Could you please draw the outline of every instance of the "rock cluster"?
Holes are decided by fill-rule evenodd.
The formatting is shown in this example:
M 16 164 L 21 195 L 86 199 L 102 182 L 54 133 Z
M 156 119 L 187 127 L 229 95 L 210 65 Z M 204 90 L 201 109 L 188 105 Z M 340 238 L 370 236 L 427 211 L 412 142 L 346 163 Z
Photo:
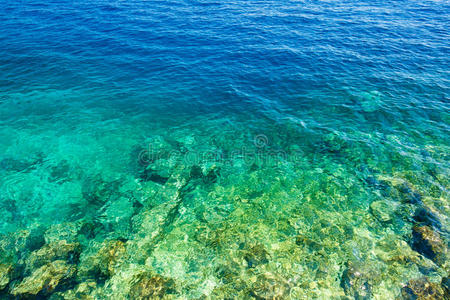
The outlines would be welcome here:
M 264 299 L 367 299 L 404 297 L 414 299 L 441 299 L 449 293 L 445 224 L 425 192 L 402 176 L 381 176 L 375 160 L 357 169 L 361 176 L 355 176 L 355 162 L 361 166 L 365 154 L 358 146 L 357 138 L 334 132 L 325 136 L 319 135 L 307 142 L 318 151 L 311 156 L 298 158 L 296 162 L 282 161 L 275 167 L 268 168 L 258 161 L 246 164 L 245 158 L 237 157 L 231 163 L 178 161 L 169 155 L 173 151 L 183 154 L 198 146 L 208 150 L 231 143 L 219 136 L 212 147 L 209 140 L 197 141 L 188 130 L 180 136 L 156 138 L 154 145 L 162 155 L 140 158 L 146 160 L 124 173 L 72 174 L 76 168 L 68 161 L 51 169 L 50 182 L 76 190 L 86 209 L 75 206 L 73 210 L 83 216 L 44 228 L 35 226 L 0 239 L 0 298 L 101 299 Z M 224 155 L 232 155 L 234 144 L 223 151 Z M 71 186 L 75 178 L 81 182 Z M 437 195 L 444 194 L 438 187 Z
M 69 243 L 65 240 L 60 240 L 46 244 L 41 248 L 35 251 L 30 254 L 26 261 L 26 266 L 28 271 L 35 269 L 54 260 L 61 260 L 66 261 L 72 264 L 77 263 L 79 256 L 81 252 L 81 247 L 79 243 Z
M 440 265 L 444 264 L 447 260 L 447 246 L 444 242 L 441 237 L 438 233 L 427 226 L 423 226 L 415 225 L 412 230 L 412 247 L 418 252 Z
M 33 271 L 31 275 L 23 279 L 23 281 L 12 289 L 11 294 L 15 296 L 26 297 L 40 295 L 44 296 L 50 294 L 58 288 L 67 283 L 76 275 L 76 266 L 69 264 L 62 260 L 55 260 Z
M 436 283 L 430 282 L 425 278 L 416 279 L 410 280 L 406 286 L 402 290 L 401 294 L 404 299 L 409 300 L 433 300 L 444 299 L 445 293 L 444 289 L 442 288 L 440 284 Z
M 166 279 L 159 275 L 152 274 L 148 272 L 143 272 L 133 277 L 131 286 L 130 291 L 130 298 L 138 300 L 139 299 L 159 299 L 163 297 L 168 289 L 171 288 L 172 282 Z
M 357 299 L 371 299 L 371 286 L 369 283 L 369 277 L 352 262 L 348 262 L 346 268 L 343 273 L 341 279 L 341 286 L 344 290 L 346 294 Z

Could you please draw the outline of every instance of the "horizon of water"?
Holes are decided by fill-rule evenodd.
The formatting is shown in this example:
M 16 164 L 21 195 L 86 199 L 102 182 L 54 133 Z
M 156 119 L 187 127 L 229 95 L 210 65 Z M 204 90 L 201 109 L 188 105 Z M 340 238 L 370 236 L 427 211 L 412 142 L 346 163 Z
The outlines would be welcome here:
M 448 277 L 448 262 L 431 255 L 418 244 L 414 226 L 427 226 L 438 238 L 441 255 L 447 255 L 449 224 L 449 167 L 450 139 L 449 62 L 450 36 L 448 30 L 450 6 L 447 1 L 161 1 L 30 1 L 0 2 L 0 266 L 0 297 L 27 296 L 77 298 L 84 296 L 98 299 L 146 296 L 173 299 L 223 298 L 296 299 L 354 297 L 386 299 L 403 295 L 405 285 L 422 277 L 436 284 Z M 54 273 L 61 275 L 51 289 L 38 279 Z M 53 247 L 72 250 L 63 253 L 55 252 Z

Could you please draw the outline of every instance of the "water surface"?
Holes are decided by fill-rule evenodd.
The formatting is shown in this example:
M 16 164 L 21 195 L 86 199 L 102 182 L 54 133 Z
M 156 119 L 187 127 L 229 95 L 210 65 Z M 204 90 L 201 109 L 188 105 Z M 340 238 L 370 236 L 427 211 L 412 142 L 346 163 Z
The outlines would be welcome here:
M 447 1 L 116 1 L 5 1 L 0 4 L 0 183 L 1 279 L 2 297 L 27 296 L 78 298 L 162 297 L 169 299 L 227 298 L 248 299 L 296 299 L 353 297 L 383 299 L 398 297 L 407 283 L 422 277 L 438 285 L 448 275 L 449 187 L 450 120 L 449 99 L 449 5 Z M 424 250 L 413 226 L 429 229 L 440 242 L 436 257 Z M 42 278 L 51 273 L 57 282 L 49 287 Z

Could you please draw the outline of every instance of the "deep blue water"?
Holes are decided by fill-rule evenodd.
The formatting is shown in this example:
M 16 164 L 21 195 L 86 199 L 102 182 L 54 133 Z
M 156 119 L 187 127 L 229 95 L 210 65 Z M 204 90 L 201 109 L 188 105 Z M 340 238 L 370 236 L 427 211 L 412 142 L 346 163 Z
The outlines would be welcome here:
M 155 276 L 163 276 L 164 285 L 173 279 L 175 285 L 161 290 L 174 297 L 287 297 L 298 299 L 336 295 L 354 296 L 358 287 L 342 287 L 349 262 L 368 266 L 369 297 L 400 296 L 403 284 L 424 276 L 435 283 L 448 276 L 448 265 L 421 251 L 411 238 L 413 226 L 426 225 L 439 235 L 447 250 L 449 226 L 450 74 L 450 2 L 446 1 L 102 1 L 5 1 L 0 2 L 0 193 L 2 250 L 15 244 L 13 254 L 5 250 L 3 262 L 23 271 L 8 278 L 3 295 L 47 295 L 75 291 L 80 284 L 96 279 L 97 287 L 89 291 L 94 297 L 129 296 L 130 282 L 124 274 L 134 274 L 136 264 Z M 79 261 L 73 262 L 79 274 L 70 286 L 60 284 L 56 291 L 28 291 L 35 265 L 30 267 L 25 258 L 56 239 L 81 244 Z M 129 256 L 115 267 L 124 273 L 104 271 L 99 275 L 83 271 L 102 244 L 110 240 L 123 242 Z M 19 233 L 36 231 L 46 240 L 34 248 L 13 239 Z M 243 159 L 241 153 L 264 153 L 269 150 L 284 154 L 269 163 Z M 407 259 L 396 265 L 385 255 L 396 257 L 397 250 L 407 248 L 413 255 L 422 255 L 424 262 Z M 431 212 L 433 222 L 425 222 L 416 214 L 421 208 Z M 322 246 L 322 259 L 310 258 L 318 250 L 300 238 Z M 154 150 L 162 159 L 141 159 Z M 85 224 L 96 228 L 92 234 L 84 233 Z M 221 160 L 204 159 L 212 153 Z M 349 226 L 355 233 L 347 236 Z M 185 159 L 191 153 L 196 159 Z
M 430 109 L 445 103 L 445 90 L 448 86 L 448 18 L 449 4 L 445 1 L 357 1 L 310 2 L 306 1 L 185 2 L 181 1 L 94 1 L 90 2 L 40 1 L 6 1 L 1 4 L 1 80 L 2 92 L 25 92 L 46 89 L 70 89 L 85 90 L 116 101 L 125 101 L 129 98 L 158 96 L 164 97 L 166 104 L 188 102 L 196 107 L 223 105 L 261 111 L 271 105 L 273 110 L 297 109 L 299 105 L 316 105 L 317 98 L 308 99 L 307 94 L 316 91 L 332 98 L 322 100 L 327 106 L 353 89 L 383 90 L 389 95 L 396 106 L 423 105 L 425 100 Z M 423 100 L 424 90 L 434 92 Z

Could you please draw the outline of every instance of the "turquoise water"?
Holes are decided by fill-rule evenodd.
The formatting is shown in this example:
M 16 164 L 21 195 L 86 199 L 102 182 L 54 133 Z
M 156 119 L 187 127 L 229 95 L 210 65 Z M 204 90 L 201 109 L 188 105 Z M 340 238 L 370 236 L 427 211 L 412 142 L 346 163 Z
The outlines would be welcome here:
M 391 299 L 426 293 L 423 286 L 430 285 L 437 300 L 448 290 L 450 108 L 449 93 L 449 5 L 447 1 L 157 1 L 6 1 L 0 3 L 0 298 L 107 299 Z

